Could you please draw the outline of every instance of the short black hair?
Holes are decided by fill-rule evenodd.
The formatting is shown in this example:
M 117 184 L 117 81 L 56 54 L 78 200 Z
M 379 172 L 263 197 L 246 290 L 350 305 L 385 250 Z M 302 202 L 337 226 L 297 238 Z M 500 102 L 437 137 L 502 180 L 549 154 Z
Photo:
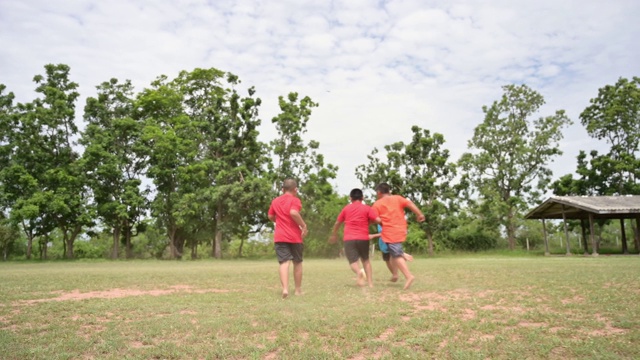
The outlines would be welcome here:
M 351 190 L 350 195 L 349 195 L 352 200 L 362 200 L 363 198 L 363 193 L 361 189 L 355 188 Z
M 383 194 L 389 194 L 391 189 L 390 185 L 386 183 L 381 183 L 377 185 L 375 190 Z
M 284 180 L 283 185 L 283 189 L 286 191 L 291 191 L 297 188 L 297 182 L 294 180 L 296 179 L 288 178 Z

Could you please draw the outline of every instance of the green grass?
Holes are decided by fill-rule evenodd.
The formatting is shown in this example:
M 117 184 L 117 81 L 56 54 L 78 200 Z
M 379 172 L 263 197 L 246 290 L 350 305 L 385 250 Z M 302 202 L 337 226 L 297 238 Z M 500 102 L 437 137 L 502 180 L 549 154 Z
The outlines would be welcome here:
M 425 359 L 487 359 L 592 358 L 597 359 L 640 358 L 640 257 L 511 257 L 486 255 L 415 260 L 410 266 L 417 279 L 411 290 L 402 292 L 400 283 L 389 284 L 387 271 L 381 259 L 374 260 L 375 289 L 357 288 L 345 260 L 304 260 L 304 296 L 281 300 L 276 261 L 181 261 L 0 263 L 0 359 L 270 359 Z

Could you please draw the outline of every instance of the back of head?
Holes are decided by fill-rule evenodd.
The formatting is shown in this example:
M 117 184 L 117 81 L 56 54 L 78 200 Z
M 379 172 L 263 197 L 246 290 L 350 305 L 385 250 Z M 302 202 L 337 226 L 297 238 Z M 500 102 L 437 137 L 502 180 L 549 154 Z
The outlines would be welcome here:
M 359 201 L 363 200 L 363 193 L 361 189 L 355 188 L 351 190 L 350 195 L 349 195 L 352 201 Z
M 296 189 L 297 188 L 297 184 L 296 180 L 289 178 L 288 178 L 284 180 L 283 185 L 283 190 L 286 192 L 290 192 Z
M 375 189 L 376 191 L 382 194 L 390 194 L 390 189 L 391 191 L 390 185 L 386 183 L 381 183 L 377 185 Z

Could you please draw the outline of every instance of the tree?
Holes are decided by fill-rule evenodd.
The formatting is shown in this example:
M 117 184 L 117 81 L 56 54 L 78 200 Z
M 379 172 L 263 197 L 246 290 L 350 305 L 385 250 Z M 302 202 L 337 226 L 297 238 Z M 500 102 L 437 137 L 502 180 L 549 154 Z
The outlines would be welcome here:
M 266 145 L 258 140 L 260 121 L 257 114 L 262 99 L 254 98 L 255 90 L 252 86 L 247 90 L 247 96 L 243 97 L 234 88 L 241 83 L 236 75 L 213 69 L 196 69 L 191 72 L 182 72 L 174 82 L 183 95 L 184 108 L 187 115 L 198 129 L 198 159 L 187 170 L 198 185 L 193 189 L 192 196 L 196 200 L 185 203 L 186 216 L 193 219 L 191 228 L 195 231 L 210 229 L 213 235 L 212 254 L 216 259 L 222 256 L 222 238 L 230 239 L 236 236 L 244 239 L 261 224 L 267 222 L 262 207 L 267 206 L 269 198 L 269 183 L 264 174 L 268 160 L 266 156 Z M 210 226 L 205 229 L 199 228 L 201 224 Z M 207 219 L 198 219 L 203 214 Z
M 84 117 L 88 124 L 79 142 L 85 146 L 83 163 L 93 195 L 97 212 L 103 223 L 111 228 L 113 237 L 112 258 L 117 259 L 119 255 L 119 245 L 123 234 L 127 259 L 133 256 L 131 239 L 142 224 L 141 220 L 147 208 L 146 191 L 141 189 L 142 177 L 148 161 L 141 142 L 143 123 L 138 119 L 134 118 L 135 102 L 132 85 L 130 81 L 119 84 L 116 78 L 97 86 L 98 92 L 97 98 L 88 97 L 84 111 Z
M 75 103 L 80 94 L 76 90 L 79 85 L 69 80 L 69 66 L 63 64 L 55 65 L 45 65 L 46 77 L 39 75 L 33 78 L 37 85 L 36 92 L 42 94 L 43 98 L 38 98 L 33 101 L 32 111 L 29 115 L 33 116 L 41 132 L 43 149 L 42 156 L 38 161 L 46 163 L 46 168 L 41 179 L 42 197 L 45 201 L 44 206 L 44 223 L 49 222 L 51 227 L 56 226 L 62 233 L 66 258 L 74 258 L 73 247 L 76 238 L 84 227 L 92 224 L 92 216 L 89 211 L 88 201 L 89 197 L 86 177 L 79 160 L 80 156 L 74 149 L 75 138 L 78 134 L 78 129 L 75 123 Z
M 428 241 L 428 251 L 431 256 L 434 252 L 433 237 L 445 228 L 447 216 L 451 211 L 457 191 L 452 182 L 456 174 L 455 164 L 449 162 L 449 151 L 443 148 L 445 140 L 441 134 L 435 132 L 432 136 L 430 131 L 413 125 L 411 129 L 413 135 L 410 143 L 398 142 L 385 146 L 386 154 L 386 161 L 380 160 L 377 148 L 368 156 L 369 164 L 357 166 L 356 175 L 365 186 L 372 188 L 382 182 L 390 183 L 395 194 L 402 195 L 412 200 L 421 210 L 425 215 L 426 221 L 420 225 L 425 237 Z
M 328 255 L 331 249 L 326 240 L 329 236 L 331 227 L 340 209 L 340 205 L 344 203 L 344 198 L 338 195 L 330 181 L 336 178 L 338 168 L 330 163 L 325 163 L 324 157 L 319 151 L 320 143 L 314 140 L 304 141 L 304 135 L 307 131 L 307 124 L 312 113 L 312 108 L 319 106 L 307 96 L 300 99 L 298 93 L 290 92 L 286 98 L 279 96 L 280 113 L 272 119 L 279 136 L 271 142 L 272 157 L 275 161 L 275 167 L 271 167 L 273 196 L 280 190 L 280 185 L 285 178 L 297 179 L 299 186 L 299 195 L 303 204 L 303 210 L 302 214 L 309 230 L 309 234 L 305 240 L 306 248 L 311 253 Z
M 181 72 L 177 78 L 170 82 L 163 76 L 153 83 L 153 88 L 145 91 L 137 98 L 141 114 L 146 120 L 143 137 L 149 150 L 150 162 L 148 174 L 156 186 L 156 196 L 152 203 L 153 212 L 167 229 L 172 256 L 176 258 L 182 256 L 184 245 L 192 246 L 192 256 L 196 256 L 195 249 L 206 233 L 213 234 L 212 243 L 213 255 L 218 258 L 222 255 L 221 242 L 241 233 L 245 238 L 256 224 L 266 222 L 261 210 L 268 198 L 268 182 L 262 174 L 266 167 L 265 145 L 257 141 L 259 121 L 257 117 L 260 99 L 253 97 L 256 90 L 249 88 L 247 97 L 240 96 L 234 87 L 240 83 L 237 76 L 212 68 Z
M 640 78 L 634 77 L 631 81 L 621 77 L 615 85 L 608 85 L 598 90 L 598 96 L 590 100 L 590 105 L 580 115 L 581 122 L 585 127 L 590 136 L 600 140 L 604 139 L 610 146 L 609 153 L 597 158 L 598 168 L 592 167 L 592 171 L 599 173 L 600 195 L 621 194 L 640 194 L 640 184 L 638 180 L 640 176 L 640 161 L 637 157 L 640 141 Z
M 580 151 L 576 172 L 580 177 L 574 179 L 573 174 L 567 174 L 551 185 L 555 195 L 613 195 L 640 194 L 640 160 L 637 155 L 640 143 L 640 78 L 635 77 L 631 80 L 620 78 L 615 85 L 607 85 L 599 89 L 597 97 L 590 100 L 590 104 L 580 115 L 581 122 L 591 137 L 600 140 L 605 140 L 610 146 L 608 153 L 599 154 L 596 150 L 590 151 L 590 158 L 587 162 L 587 156 L 585 151 Z M 640 236 L 636 225 L 632 222 L 636 249 L 640 249 Z M 623 241 L 622 246 L 623 252 L 627 253 L 627 243 Z M 604 226 L 607 221 L 600 221 L 600 225 Z
M 561 154 L 558 143 L 562 138 L 562 128 L 572 123 L 561 109 L 556 111 L 554 115 L 532 119 L 544 103 L 543 96 L 525 85 L 508 85 L 503 87 L 504 93 L 501 99 L 493 103 L 490 107 L 484 106 L 485 120 L 475 128 L 473 136 L 468 145 L 472 152 L 464 154 L 460 160 L 460 164 L 465 173 L 465 181 L 469 181 L 479 199 L 485 206 L 484 210 L 492 212 L 500 225 L 505 227 L 510 250 L 515 248 L 517 218 L 527 205 L 538 198 L 550 181 L 551 171 L 547 165 L 555 157 Z
M 84 226 L 91 223 L 87 207 L 88 196 L 83 172 L 80 168 L 78 161 L 79 156 L 73 147 L 78 131 L 75 121 L 75 102 L 79 95 L 76 90 L 77 84 L 69 80 L 69 67 L 63 64 L 53 65 L 45 65 L 46 76 L 35 75 L 36 92 L 43 96 L 25 104 L 17 104 L 15 111 L 11 115 L 11 129 L 4 152 L 10 156 L 4 158 L 7 163 L 1 174 L 5 197 L 11 208 L 10 216 L 13 222 L 21 224 L 27 238 L 27 258 L 31 257 L 33 240 L 37 235 L 44 236 L 54 228 L 59 228 L 63 235 L 65 257 L 73 258 L 73 243 Z

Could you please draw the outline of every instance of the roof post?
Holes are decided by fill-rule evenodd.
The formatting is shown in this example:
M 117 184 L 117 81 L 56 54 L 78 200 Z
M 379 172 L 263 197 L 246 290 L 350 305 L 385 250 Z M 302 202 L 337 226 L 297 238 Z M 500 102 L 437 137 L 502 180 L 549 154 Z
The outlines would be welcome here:
M 545 218 L 542 218 L 543 232 L 544 241 L 545 247 L 545 256 L 549 256 L 550 255 L 549 250 L 547 234 L 546 227 Z
M 565 209 L 565 205 L 562 205 L 562 212 L 563 220 L 564 230 L 566 241 L 566 254 L 567 256 L 571 256 L 570 245 L 570 241 L 569 236 L 567 223 L 566 218 Z
M 593 213 L 589 212 L 589 220 L 590 238 L 592 245 L 592 256 L 598 256 L 598 255 L 594 233 L 594 220 Z

